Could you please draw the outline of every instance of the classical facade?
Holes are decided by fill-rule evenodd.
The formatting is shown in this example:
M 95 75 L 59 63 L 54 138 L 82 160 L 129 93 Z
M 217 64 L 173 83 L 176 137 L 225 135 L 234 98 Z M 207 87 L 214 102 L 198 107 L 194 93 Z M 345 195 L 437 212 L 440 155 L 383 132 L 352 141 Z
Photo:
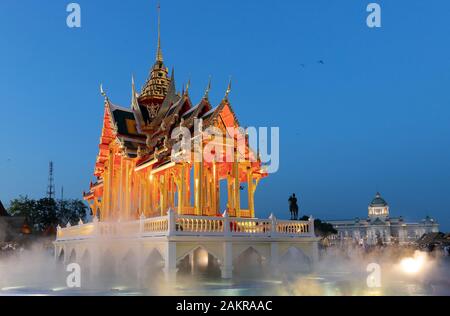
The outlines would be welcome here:
M 390 217 L 390 208 L 388 204 L 378 192 L 375 197 L 369 205 L 368 210 L 368 217 L 364 219 L 357 218 L 353 220 L 333 220 L 329 221 L 338 232 L 336 239 L 340 241 L 351 241 L 363 244 L 373 245 L 379 242 L 388 243 L 407 243 L 416 241 L 425 234 L 433 232 L 439 232 L 439 224 L 433 219 L 428 216 L 420 222 L 415 223 L 407 222 L 401 217 Z
M 249 147 L 248 135 L 242 130 L 229 99 L 231 83 L 218 106 L 213 106 L 209 99 L 210 82 L 202 98 L 196 105 L 192 102 L 189 93 L 189 85 L 180 92 L 176 90 L 174 71 L 170 74 L 164 63 L 158 26 L 158 39 L 156 60 L 142 89 L 139 94 L 132 79 L 130 107 L 122 107 L 114 104 L 101 87 L 101 92 L 105 99 L 103 124 L 94 174 L 97 179 L 83 195 L 92 210 L 93 222 L 71 227 L 59 228 L 55 244 L 57 257 L 61 257 L 64 262 L 86 260 L 97 267 L 101 266 L 99 256 L 111 250 L 119 259 L 132 250 L 140 267 L 154 251 L 161 257 L 167 278 L 172 278 L 185 258 L 190 258 L 191 269 L 195 270 L 194 264 L 198 248 L 206 251 L 220 266 L 222 277 L 231 278 L 234 265 L 247 250 L 255 251 L 263 262 L 273 266 L 293 249 L 313 262 L 317 256 L 317 239 L 314 235 L 313 220 L 301 222 L 281 221 L 272 216 L 268 219 L 257 219 L 255 193 L 260 181 L 268 176 L 258 154 Z M 205 134 L 209 128 L 226 135 L 227 141 L 222 142 Z M 243 186 L 247 189 L 247 207 L 242 207 L 241 198 Z M 187 131 L 188 136 L 172 137 L 177 128 Z M 180 142 L 191 149 L 175 150 Z M 203 159 L 204 154 L 210 154 L 213 159 Z M 221 201 L 226 201 L 226 208 L 221 210 Z M 222 181 L 226 190 L 220 190 Z M 191 159 L 178 159 L 180 155 Z

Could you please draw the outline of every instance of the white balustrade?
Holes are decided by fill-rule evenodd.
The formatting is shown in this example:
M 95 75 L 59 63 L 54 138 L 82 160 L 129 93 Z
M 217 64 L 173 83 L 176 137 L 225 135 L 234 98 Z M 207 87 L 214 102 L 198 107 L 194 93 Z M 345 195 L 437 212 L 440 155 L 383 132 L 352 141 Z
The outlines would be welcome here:
M 57 235 L 58 239 L 74 239 L 88 237 L 93 235 L 94 229 L 94 224 L 92 223 L 87 223 L 89 224 L 84 224 L 76 226 L 69 226 L 65 228 L 59 228 L 57 232 Z
M 144 224 L 143 231 L 144 234 L 155 233 L 164 233 L 168 231 L 168 223 L 169 225 L 168 217 L 164 216 L 166 217 L 161 217 L 145 219 L 143 220 Z
M 310 233 L 310 222 L 308 221 L 277 221 L 276 226 L 276 232 L 279 234 L 287 235 L 308 234 Z
M 266 220 L 228 217 L 226 214 L 222 217 L 192 216 L 176 215 L 174 211 L 170 211 L 168 216 L 149 218 L 142 217 L 138 220 L 123 222 L 99 222 L 98 220 L 91 223 L 74 226 L 69 226 L 65 228 L 58 228 L 57 235 L 57 240 L 84 239 L 98 237 L 112 237 L 135 236 L 139 237 L 160 236 L 201 236 L 234 237 L 264 237 L 268 238 L 279 237 L 290 237 L 294 238 L 303 237 L 314 237 L 314 225 L 312 217 L 309 221 L 285 221 L 276 219 L 274 216 Z
M 176 216 L 175 219 L 176 227 L 175 225 L 176 234 L 185 235 L 189 233 L 210 234 L 214 234 L 219 233 L 223 234 L 224 230 L 224 218 L 218 217 L 210 217 L 188 216 Z
M 230 231 L 232 235 L 264 235 L 269 236 L 271 232 L 271 221 L 269 220 L 250 219 L 234 218 L 229 219 L 230 227 Z

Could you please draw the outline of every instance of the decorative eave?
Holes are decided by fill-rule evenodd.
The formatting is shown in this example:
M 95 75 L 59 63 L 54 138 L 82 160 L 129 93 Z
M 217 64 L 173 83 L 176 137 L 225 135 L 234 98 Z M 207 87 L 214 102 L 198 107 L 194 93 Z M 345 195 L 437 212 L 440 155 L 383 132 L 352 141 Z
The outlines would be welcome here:
M 109 145 L 114 141 L 117 136 L 116 132 L 117 130 L 113 123 L 112 116 L 110 108 L 111 104 L 107 98 L 105 100 L 105 108 L 104 113 L 102 130 L 100 140 L 99 149 L 99 153 L 97 156 L 95 167 L 94 176 L 101 177 L 104 171 L 104 165 L 108 158 L 109 154 Z

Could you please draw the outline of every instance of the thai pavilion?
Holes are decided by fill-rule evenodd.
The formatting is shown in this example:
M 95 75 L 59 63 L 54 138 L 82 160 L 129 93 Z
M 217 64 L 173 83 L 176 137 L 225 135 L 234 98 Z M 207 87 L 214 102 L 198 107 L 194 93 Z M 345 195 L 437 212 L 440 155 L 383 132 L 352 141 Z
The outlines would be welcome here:
M 260 181 L 268 176 L 257 154 L 250 149 L 247 134 L 239 129 L 239 122 L 229 100 L 230 85 L 219 105 L 214 107 L 209 100 L 209 84 L 202 99 L 196 104 L 191 101 L 189 94 L 189 85 L 180 93 L 176 91 L 174 71 L 170 75 L 163 58 L 158 17 L 158 38 L 156 60 L 140 93 L 136 91 L 133 78 L 131 103 L 129 107 L 123 107 L 113 104 L 101 87 L 101 92 L 105 99 L 103 123 L 94 174 L 97 179 L 84 194 L 84 198 L 90 205 L 93 216 L 92 222 L 58 229 L 55 256 L 67 263 L 77 261 L 101 270 L 102 258 L 106 253 L 115 255 L 115 270 L 120 269 L 120 259 L 132 253 L 138 268 L 145 265 L 149 256 L 158 256 L 167 279 L 173 279 L 183 262 L 193 271 L 199 250 L 218 265 L 223 278 L 232 278 L 235 263 L 244 255 L 254 253 L 264 265 L 275 267 L 284 256 L 305 257 L 311 265 L 317 257 L 317 239 L 314 235 L 313 218 L 308 221 L 281 221 L 272 216 L 268 219 L 257 219 L 256 214 L 255 192 Z M 212 127 L 221 131 L 231 142 L 220 144 L 221 150 L 210 152 L 215 158 L 208 162 L 202 159 L 174 160 L 174 149 L 179 139 L 171 137 L 176 127 L 183 127 L 193 135 L 187 141 L 192 143 L 192 157 L 198 152 L 202 153 L 211 139 L 203 136 L 205 130 Z M 244 184 L 247 190 L 248 209 L 241 208 L 241 189 Z M 221 195 L 220 184 L 223 180 L 226 185 L 226 194 Z M 226 209 L 220 209 L 221 199 L 226 199 Z M 241 131 L 230 136 L 230 129 Z M 231 155 L 233 159 L 225 159 Z

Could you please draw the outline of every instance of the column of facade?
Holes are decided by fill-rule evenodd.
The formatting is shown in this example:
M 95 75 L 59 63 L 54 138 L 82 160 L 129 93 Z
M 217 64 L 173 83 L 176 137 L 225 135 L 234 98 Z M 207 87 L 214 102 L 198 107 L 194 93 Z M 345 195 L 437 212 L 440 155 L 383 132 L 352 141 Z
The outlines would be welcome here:
M 138 214 L 139 212 L 138 216 L 145 213 L 144 208 L 145 210 L 145 197 L 144 178 L 144 174 L 142 173 L 137 173 L 136 176 L 138 184 Z
M 156 200 L 155 193 L 157 185 L 156 182 L 154 175 L 151 174 L 151 170 L 148 176 L 148 207 L 149 207 L 148 211 L 151 216 L 154 216 L 156 208 L 155 203 Z
M 164 216 L 165 202 L 166 204 L 165 197 L 165 174 L 158 174 L 157 177 L 158 181 L 159 201 L 160 212 L 160 216 Z
M 159 176 L 155 175 L 151 175 L 152 191 L 152 213 L 155 215 L 159 216 L 163 215 L 159 208 L 160 196 L 160 188 L 159 190 L 160 184 L 160 180 Z
M 152 208 L 153 194 L 152 196 L 153 184 L 151 180 L 150 180 L 152 176 L 151 176 L 149 171 L 148 170 L 145 174 L 145 182 L 146 192 L 145 196 L 146 196 L 145 210 L 147 218 L 151 214 L 153 210 Z
M 114 154 L 113 159 L 112 178 L 111 199 L 111 216 L 115 219 L 117 219 L 120 215 L 119 195 L 121 190 L 119 186 L 120 180 L 120 165 L 116 167 L 116 157 Z
M 104 198 L 105 202 L 103 206 L 104 210 L 102 210 L 102 219 L 108 220 L 110 218 L 111 214 L 111 197 L 112 185 L 113 167 L 114 169 L 113 162 L 114 152 L 111 148 L 110 150 L 108 159 L 107 168 L 105 173 L 104 182 L 105 187 Z
M 120 165 L 119 178 L 120 176 L 119 184 L 118 197 L 119 201 L 118 206 L 119 204 L 119 212 L 123 212 L 124 208 L 124 193 L 123 189 L 124 175 L 124 159 L 122 155 L 120 157 Z
M 132 217 L 133 209 L 133 174 L 131 171 L 131 161 L 128 160 L 127 163 L 127 171 L 126 169 L 127 175 L 128 184 L 127 187 L 127 192 L 126 192 L 128 200 L 127 210 L 126 214 L 127 214 L 126 218 L 128 219 Z
M 254 187 L 253 174 L 251 167 L 248 167 L 247 169 L 247 173 L 248 193 L 248 205 L 250 213 L 251 218 L 255 218 L 254 201 L 254 195 L 255 191 Z
M 223 279 L 231 279 L 233 276 L 233 260 L 232 256 L 233 252 L 233 247 L 232 242 L 226 240 L 223 244 L 223 262 L 221 266 L 221 275 Z
M 213 166 L 212 164 L 209 170 L 208 180 L 209 188 L 209 193 L 208 197 L 209 201 L 209 214 L 210 216 L 214 216 L 217 215 L 216 207 L 216 203 L 215 196 L 216 198 L 215 192 L 214 173 Z
M 312 260 L 311 265 L 313 269 L 317 266 L 317 262 L 319 261 L 319 241 L 312 241 L 311 244 L 311 258 Z
M 141 214 L 144 214 L 145 218 L 149 216 L 148 211 L 149 213 L 149 197 L 150 199 L 149 185 L 148 172 L 144 170 L 142 173 L 141 177 L 142 195 L 142 207 Z
M 110 178 L 110 183 L 111 185 L 109 189 L 109 213 L 108 211 L 109 218 L 114 218 L 115 214 L 114 215 L 116 205 L 115 196 L 116 198 L 115 189 L 115 184 L 117 176 L 117 172 L 115 169 L 115 152 L 111 158 L 111 173 L 109 174 Z
M 122 211 L 123 214 L 127 214 L 129 217 L 131 205 L 130 204 L 131 197 L 130 196 L 130 186 L 131 182 L 129 168 L 129 161 L 127 160 L 125 160 L 125 184 L 123 189 L 122 189 L 124 192 L 124 208 Z
M 227 204 L 230 217 L 231 216 L 236 216 L 234 199 L 233 180 L 233 179 L 230 174 L 228 174 L 227 179 L 227 191 L 228 199 Z
M 176 249 L 176 242 L 170 241 L 169 240 L 166 244 L 165 255 L 165 263 L 164 270 L 165 278 L 167 282 L 175 282 L 176 280 L 177 269 L 176 264 L 177 266 Z
M 183 190 L 184 194 L 184 206 L 190 208 L 191 206 L 191 187 L 190 183 L 191 175 L 190 176 L 191 170 L 191 164 L 189 163 L 185 163 L 185 179 L 184 183 L 185 187 Z
M 270 268 L 273 275 L 278 275 L 279 271 L 278 266 L 279 268 L 279 244 L 276 242 L 272 242 L 270 245 L 271 249 L 270 250 Z
M 98 218 L 98 210 L 100 205 L 99 198 L 98 198 L 94 196 L 92 208 L 92 212 L 93 216 Z
M 203 183 L 204 175 L 203 177 L 204 172 L 203 167 L 204 169 L 203 163 L 202 161 L 198 162 L 194 162 L 194 183 L 195 205 L 195 214 L 200 216 L 203 215 L 203 205 L 204 200 Z
M 238 153 L 237 148 L 235 148 L 233 166 L 233 177 L 234 183 L 233 187 L 234 199 L 234 204 L 236 216 L 239 217 L 240 215 L 240 187 L 239 170 Z
M 179 173 L 177 186 L 178 190 L 178 196 L 177 194 L 178 202 L 178 213 L 179 215 L 183 215 L 185 205 L 185 195 L 186 187 L 185 180 L 186 182 L 185 175 L 185 169 L 186 167 L 184 161 L 179 167 Z
M 132 183 L 131 187 L 132 197 L 132 208 L 131 217 L 132 219 L 136 219 L 140 217 L 142 205 L 141 196 L 142 198 L 141 178 L 140 174 L 136 172 L 134 172 L 134 166 L 135 168 L 134 161 L 131 164 L 130 172 L 132 173 Z
M 167 172 L 168 182 L 168 208 L 173 209 L 175 209 L 175 203 L 174 205 L 175 195 L 175 180 L 173 174 L 170 174 L 168 170 Z
M 131 170 L 132 161 L 129 161 L 129 170 L 128 168 L 129 176 L 129 209 L 127 215 L 127 219 L 131 219 L 134 218 L 135 208 L 135 185 L 136 185 L 134 173 Z
M 204 165 L 203 180 L 203 190 L 204 194 L 203 195 L 203 214 L 204 216 L 208 216 L 210 215 L 211 205 L 211 201 L 210 194 L 211 196 L 210 177 L 210 173 L 211 175 L 210 168 L 206 166 L 208 165 Z
M 103 174 L 103 191 L 102 202 L 102 206 L 99 219 L 103 221 L 107 213 L 108 198 L 109 184 L 108 174 L 109 172 L 109 168 L 105 163 L 105 170 Z
M 211 178 L 212 185 L 211 183 L 212 188 L 211 197 L 211 206 L 212 210 L 211 213 L 214 213 L 214 217 L 215 216 L 219 213 L 220 201 L 218 204 L 218 195 L 220 195 L 220 194 L 217 189 L 218 188 L 217 181 L 218 183 L 217 170 L 217 165 L 215 159 L 212 164 L 211 171 L 212 180 Z

